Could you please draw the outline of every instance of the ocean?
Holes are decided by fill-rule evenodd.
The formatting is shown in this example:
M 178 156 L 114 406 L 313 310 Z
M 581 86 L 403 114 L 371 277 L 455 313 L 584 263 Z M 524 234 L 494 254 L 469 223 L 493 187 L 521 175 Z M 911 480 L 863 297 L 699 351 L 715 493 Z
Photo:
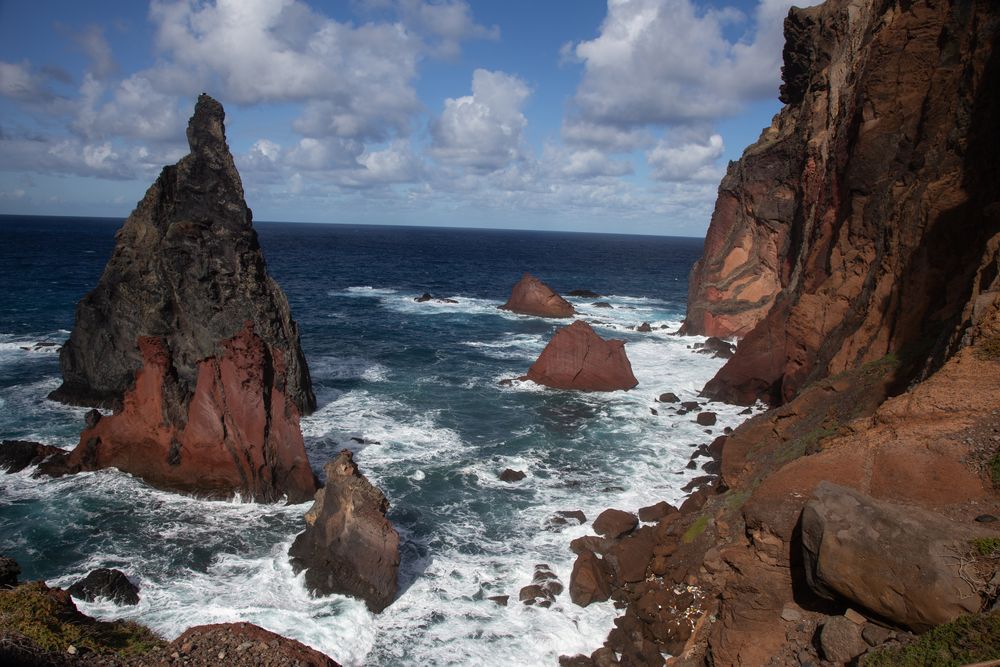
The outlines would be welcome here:
M 285 557 L 309 506 L 206 501 L 152 489 L 137 479 L 112 469 L 54 480 L 33 478 L 30 471 L 0 476 L 0 553 L 18 559 L 23 577 L 65 587 L 96 567 L 119 567 L 140 586 L 141 603 L 134 607 L 76 601 L 81 611 L 103 619 L 137 619 L 170 639 L 197 624 L 246 620 L 306 643 L 346 665 L 553 665 L 561 654 L 589 653 L 601 646 L 617 613 L 609 602 L 578 608 L 564 591 L 548 609 L 521 605 L 517 592 L 531 581 L 536 563 L 548 563 L 567 589 L 574 559 L 569 541 L 589 533 L 589 522 L 610 506 L 631 511 L 662 500 L 677 504 L 685 497 L 680 487 L 702 472 L 685 467 L 695 448 L 740 422 L 739 407 L 711 403 L 720 421 L 708 430 L 653 398 L 666 391 L 690 401 L 724 362 L 692 350 L 699 338 L 674 336 L 684 314 L 688 270 L 701 253 L 702 239 L 573 233 L 255 222 L 270 272 L 288 295 L 311 372 L 320 409 L 301 421 L 307 449 L 316 471 L 340 449 L 351 448 L 363 473 L 384 491 L 391 504 L 389 516 L 401 534 L 400 596 L 383 614 L 371 615 L 360 601 L 344 597 L 311 598 Z M 76 444 L 85 411 L 51 402 L 45 396 L 60 383 L 57 347 L 69 336 L 76 302 L 97 283 L 122 220 L 0 216 L 0 438 L 34 440 L 69 448 Z M 557 328 L 568 323 L 498 311 L 523 272 L 533 273 L 561 293 L 579 289 L 598 291 L 613 309 L 596 308 L 594 298 L 569 298 L 601 336 L 622 338 L 640 386 L 629 392 L 577 393 L 498 381 L 523 375 Z M 583 510 L 589 521 L 583 525 L 556 525 L 551 518 L 562 510 Z M 497 477 L 506 467 L 528 473 L 521 482 L 503 483 Z M 458 303 L 415 302 L 425 292 Z M 630 330 L 644 321 L 655 327 L 651 334 Z M 486 598 L 510 594 L 507 607 Z

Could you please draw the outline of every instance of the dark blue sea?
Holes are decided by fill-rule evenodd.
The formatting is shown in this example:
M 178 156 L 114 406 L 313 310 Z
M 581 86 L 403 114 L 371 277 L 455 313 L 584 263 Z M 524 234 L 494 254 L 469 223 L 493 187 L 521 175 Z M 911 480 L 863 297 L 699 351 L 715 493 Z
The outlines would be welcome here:
M 341 597 L 311 598 L 284 556 L 309 507 L 205 501 L 152 489 L 115 469 L 56 480 L 31 478 L 30 471 L 0 477 L 0 552 L 18 559 L 24 576 L 66 586 L 95 567 L 120 567 L 141 586 L 138 607 L 78 602 L 80 609 L 101 618 L 135 618 L 171 639 L 191 625 L 245 620 L 298 639 L 349 665 L 438 665 L 555 664 L 559 654 L 590 653 L 602 644 L 616 614 L 610 603 L 578 608 L 564 592 L 549 609 L 520 605 L 517 591 L 531 582 L 535 563 L 548 563 L 567 587 L 574 557 L 568 542 L 589 532 L 589 521 L 608 506 L 631 510 L 662 500 L 678 503 L 683 485 L 700 472 L 685 468 L 693 449 L 740 420 L 737 407 L 714 404 L 720 423 L 709 430 L 653 401 L 666 390 L 690 401 L 722 363 L 690 349 L 695 339 L 673 335 L 683 317 L 689 269 L 701 252 L 702 239 L 513 231 L 275 223 L 255 223 L 271 274 L 289 295 L 321 407 L 302 422 L 307 448 L 317 470 L 342 447 L 354 450 L 361 470 L 390 498 L 390 515 L 402 537 L 401 595 L 389 609 L 375 617 L 357 600 Z M 0 438 L 37 440 L 65 447 L 75 446 L 85 411 L 53 403 L 45 396 L 59 384 L 58 348 L 72 329 L 75 304 L 98 280 L 122 220 L 0 216 Z M 526 270 L 561 291 L 592 289 L 614 308 L 598 309 L 593 298 L 569 299 L 602 336 L 622 338 L 640 386 L 629 392 L 586 394 L 497 382 L 523 374 L 561 323 L 497 310 Z M 558 510 L 583 510 L 588 525 L 552 525 Z M 525 480 L 508 485 L 497 477 L 506 467 L 527 472 Z M 458 303 L 414 302 L 424 291 Z M 506 608 L 485 598 L 510 594 Z M 631 330 L 644 321 L 655 327 L 651 334 Z

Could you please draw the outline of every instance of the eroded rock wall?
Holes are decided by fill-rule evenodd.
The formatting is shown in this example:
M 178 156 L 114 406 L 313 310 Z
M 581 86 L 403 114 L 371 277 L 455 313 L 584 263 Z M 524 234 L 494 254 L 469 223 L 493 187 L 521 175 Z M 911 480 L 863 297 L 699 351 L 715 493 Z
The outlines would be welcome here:
M 954 351 L 979 296 L 997 289 L 997 235 L 1000 230 L 1000 162 L 995 158 L 1000 145 L 1000 57 L 995 53 L 1000 7 L 989 1 L 830 0 L 810 9 L 792 9 L 785 25 L 786 40 L 781 97 L 786 106 L 723 179 L 701 261 L 693 269 L 684 331 L 695 334 L 744 336 L 735 355 L 704 390 L 712 397 L 746 404 L 760 398 L 776 405 L 786 401 L 812 381 L 894 353 L 920 353 L 929 362 L 914 372 L 926 374 Z

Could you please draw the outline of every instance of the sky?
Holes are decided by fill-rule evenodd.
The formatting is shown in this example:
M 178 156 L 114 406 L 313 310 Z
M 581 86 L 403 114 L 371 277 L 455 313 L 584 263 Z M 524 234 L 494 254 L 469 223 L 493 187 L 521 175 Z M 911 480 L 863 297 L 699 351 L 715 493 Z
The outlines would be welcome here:
M 180 0 L 124 1 L 0 0 L 0 213 L 126 217 L 163 167 L 186 154 L 185 128 L 199 92 L 207 92 L 225 105 L 227 134 L 255 220 L 534 229 L 689 236 L 704 236 L 727 161 L 736 160 L 778 111 L 783 20 L 793 0 L 342 0 Z

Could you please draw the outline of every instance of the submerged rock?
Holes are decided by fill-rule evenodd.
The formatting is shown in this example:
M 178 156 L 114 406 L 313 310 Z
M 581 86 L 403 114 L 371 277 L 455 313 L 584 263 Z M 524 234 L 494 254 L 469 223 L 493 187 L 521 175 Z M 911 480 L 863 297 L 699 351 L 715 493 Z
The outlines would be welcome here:
M 285 295 L 268 274 L 237 169 L 226 142 L 223 106 L 204 93 L 199 98 L 186 132 L 191 152 L 175 165 L 165 167 L 116 235 L 116 245 L 97 286 L 78 303 L 73 331 L 59 353 L 64 383 L 50 395 L 53 399 L 76 405 L 117 408 L 144 362 L 137 341 L 141 336 L 161 337 L 174 364 L 179 404 L 194 392 L 203 360 L 219 355 L 223 342 L 240 333 L 248 319 L 265 344 L 278 352 L 283 360 L 280 382 L 283 393 L 301 415 L 315 410 L 315 399 L 298 332 Z
M 526 473 L 508 468 L 500 473 L 499 478 L 502 481 L 509 483 L 520 481 L 526 478 Z
M 124 573 L 116 569 L 100 568 L 90 572 L 85 578 L 78 581 L 67 589 L 72 596 L 90 602 L 102 597 L 106 598 L 119 605 L 135 605 L 139 603 L 138 587 L 131 582 Z
M 605 340 L 598 336 L 587 323 L 577 320 L 568 326 L 558 330 L 542 352 L 538 359 L 529 369 L 526 378 L 540 384 L 554 388 L 590 391 L 612 391 L 633 388 L 638 385 L 621 340 Z
M 513 288 L 510 298 L 499 308 L 518 313 L 544 317 L 561 318 L 570 317 L 576 314 L 573 306 L 555 292 L 547 285 L 530 274 L 525 273 L 519 281 Z
M 305 585 L 317 595 L 342 594 L 362 598 L 371 612 L 379 613 L 392 603 L 398 589 L 397 574 L 400 561 L 398 533 L 385 515 L 390 505 L 382 492 L 371 484 L 359 471 L 349 450 L 344 450 L 325 466 L 326 485 L 316 493 L 314 504 L 306 514 L 306 530 L 297 536 L 289 552 L 293 569 L 297 572 L 305 569 Z
M 163 171 L 117 234 L 116 246 L 97 287 L 78 304 L 74 329 L 60 356 L 64 382 L 51 397 L 75 404 L 113 406 L 117 413 L 107 418 L 91 413 L 76 450 L 41 467 L 52 474 L 116 467 L 159 487 L 213 497 L 236 495 L 269 502 L 285 496 L 292 502 L 306 501 L 317 489 L 299 429 L 299 417 L 316 407 L 309 376 L 285 295 L 267 273 L 238 174 L 225 139 L 223 106 L 207 95 L 201 95 L 188 126 L 189 154 Z

